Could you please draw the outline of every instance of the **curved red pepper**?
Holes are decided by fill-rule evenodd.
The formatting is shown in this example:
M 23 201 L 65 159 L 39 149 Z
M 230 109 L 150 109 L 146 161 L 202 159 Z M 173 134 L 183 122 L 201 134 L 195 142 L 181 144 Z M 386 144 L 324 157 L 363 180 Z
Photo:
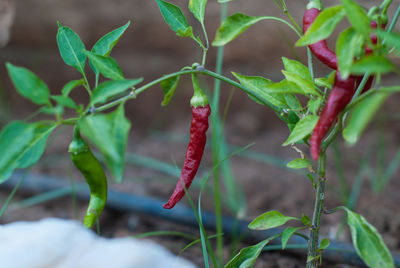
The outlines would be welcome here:
M 337 70 L 337 60 L 336 53 L 328 48 L 326 40 L 322 40 L 308 46 L 314 55 L 322 62 L 329 67 L 335 70 Z M 303 31 L 305 34 L 310 27 L 311 25 L 315 20 L 316 18 L 320 13 L 322 11 L 316 8 L 312 8 L 306 10 L 303 17 Z
M 189 188 L 196 174 L 201 161 L 205 146 L 206 142 L 206 132 L 209 126 L 208 122 L 208 118 L 211 112 L 210 106 L 207 104 L 206 106 L 192 107 L 192 118 L 190 130 L 190 141 L 186 151 L 186 155 L 183 167 L 181 173 L 180 177 L 172 194 L 168 202 L 162 206 L 164 209 L 170 209 L 174 207 L 177 202 L 181 200 L 185 193 L 183 185 L 184 184 L 186 189 Z
M 351 76 L 346 79 L 342 79 L 338 71 L 336 74 L 334 85 L 328 98 L 327 102 L 313 131 L 310 142 L 311 152 L 312 157 L 317 160 L 319 156 L 320 147 L 323 139 L 329 130 L 339 114 L 346 106 L 351 100 L 355 90 L 356 79 Z

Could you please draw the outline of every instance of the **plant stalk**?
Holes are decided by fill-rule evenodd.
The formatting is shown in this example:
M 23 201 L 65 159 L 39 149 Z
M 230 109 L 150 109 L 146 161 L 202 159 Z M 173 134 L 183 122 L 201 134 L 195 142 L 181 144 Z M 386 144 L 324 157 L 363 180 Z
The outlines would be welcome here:
M 325 195 L 325 184 L 326 180 L 325 175 L 326 155 L 325 152 L 322 152 L 318 160 L 318 167 L 316 187 L 316 197 L 313 214 L 312 220 L 312 224 L 309 237 L 307 256 L 307 263 L 306 268 L 313 268 L 318 267 L 320 263 L 320 259 L 318 250 L 319 244 L 319 233 L 321 216 L 323 211 L 323 207 Z

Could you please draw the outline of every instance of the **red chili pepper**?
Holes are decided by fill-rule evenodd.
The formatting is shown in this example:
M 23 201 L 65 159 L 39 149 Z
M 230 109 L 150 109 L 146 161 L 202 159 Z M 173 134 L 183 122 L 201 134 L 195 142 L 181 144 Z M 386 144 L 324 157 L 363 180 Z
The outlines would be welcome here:
M 189 188 L 196 174 L 200 164 L 206 143 L 206 132 L 209 126 L 208 122 L 208 118 L 211 112 L 211 110 L 207 98 L 201 90 L 195 75 L 193 75 L 193 84 L 195 89 L 195 93 L 191 101 L 192 109 L 192 118 L 190 130 L 190 141 L 187 148 L 185 160 L 180 177 L 168 202 L 162 206 L 164 209 L 170 209 L 174 207 L 176 203 L 181 200 L 185 193 L 184 186 L 187 190 Z
M 334 85 L 331 92 L 329 96 L 326 104 L 321 114 L 316 126 L 313 131 L 310 142 L 311 152 L 312 157 L 317 160 L 319 156 L 320 147 L 323 139 L 329 130 L 339 114 L 346 106 L 351 100 L 355 90 L 355 78 L 351 76 L 346 79 L 342 79 L 338 71 L 336 74 Z
M 322 40 L 308 46 L 314 55 L 322 62 L 329 67 L 335 70 L 337 70 L 337 60 L 336 53 L 328 48 L 326 40 Z M 305 11 L 303 18 L 303 31 L 305 34 L 310 27 L 311 25 L 315 20 L 316 18 L 320 13 L 322 11 L 316 8 L 310 8 Z

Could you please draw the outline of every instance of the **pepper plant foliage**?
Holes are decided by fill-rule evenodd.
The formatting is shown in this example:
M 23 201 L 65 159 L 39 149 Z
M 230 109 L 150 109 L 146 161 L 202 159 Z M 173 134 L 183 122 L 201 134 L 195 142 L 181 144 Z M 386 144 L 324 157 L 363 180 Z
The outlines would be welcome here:
M 197 36 L 180 7 L 163 0 L 156 0 L 162 16 L 171 29 L 179 36 L 192 38 L 203 52 L 201 64 L 195 63 L 184 67 L 180 70 L 144 84 L 142 78 L 126 78 L 116 60 L 110 56 L 112 50 L 129 26 L 130 22 L 103 36 L 89 50 L 71 28 L 58 23 L 57 42 L 61 59 L 77 71 L 77 78 L 65 84 L 58 94 L 52 94 L 44 81 L 28 69 L 8 63 L 6 65 L 10 78 L 19 94 L 36 104 L 39 112 L 55 118 L 33 122 L 29 120 L 11 122 L 3 128 L 0 134 L 0 183 L 9 179 L 15 169 L 26 168 L 36 163 L 44 152 L 48 138 L 61 125 L 74 126 L 102 156 L 106 167 L 117 182 L 121 182 L 123 178 L 126 145 L 131 125 L 124 113 L 124 102 L 135 98 L 153 85 L 160 84 L 164 93 L 163 105 L 167 105 L 178 88 L 181 76 L 192 75 L 195 92 L 201 91 L 197 76 L 209 76 L 237 87 L 257 103 L 271 109 L 288 127 L 288 135 L 282 145 L 294 147 L 300 156 L 287 164 L 289 168 L 304 169 L 316 191 L 316 204 L 312 219 L 303 213 L 301 217 L 287 216 L 275 210 L 263 213 L 249 224 L 249 229 L 264 230 L 295 222 L 297 226 L 286 227 L 284 231 L 257 244 L 242 249 L 228 261 L 225 267 L 251 267 L 266 245 L 274 239 L 281 238 L 282 248 L 286 247 L 292 235 L 308 238 L 307 267 L 319 266 L 323 250 L 329 250 L 329 239 L 319 240 L 319 223 L 323 208 L 323 198 L 326 178 L 325 169 L 326 151 L 333 139 L 341 133 L 344 139 L 351 145 L 357 142 L 377 111 L 391 94 L 400 91 L 400 86 L 383 87 L 380 83 L 383 74 L 400 72 L 389 56 L 400 57 L 400 34 L 392 31 L 398 17 L 390 21 L 386 14 L 393 1 L 384 0 L 380 5 L 367 10 L 354 0 L 341 0 L 340 5 L 323 8 L 320 0 L 310 0 L 307 9 L 318 9 L 318 15 L 305 33 L 290 15 L 284 0 L 275 2 L 288 16 L 289 20 L 271 16 L 251 16 L 239 12 L 227 17 L 216 32 L 212 45 L 218 47 L 227 45 L 256 23 L 267 20 L 283 23 L 299 37 L 295 46 L 311 46 L 330 37 L 340 22 L 346 18 L 349 26 L 338 35 L 335 52 L 338 68 L 322 77 L 314 77 L 310 51 L 308 51 L 308 63 L 283 57 L 282 79 L 276 81 L 254 74 L 242 74 L 240 70 L 231 70 L 231 78 L 209 70 L 205 66 L 209 43 L 204 21 L 206 12 L 207 0 L 189 0 L 188 9 L 201 27 L 204 38 Z M 369 267 L 394 267 L 393 259 L 377 230 L 362 216 L 345 207 L 338 207 L 345 211 L 356 251 Z M 318 164 L 310 158 L 308 153 L 311 137 L 317 134 L 326 107 L 330 105 L 330 99 L 339 89 L 352 91 L 351 99 L 332 116 L 324 126 L 329 135 L 322 137 L 318 149 Z M 200 225 L 205 262 L 210 258 L 217 268 L 224 262 L 222 255 L 216 261 L 200 219 Z M 229 208 L 239 214 L 239 188 L 233 180 L 233 188 L 227 187 Z M 90 98 L 87 104 L 78 103 L 70 97 L 71 91 L 80 89 L 86 91 Z M 349 84 L 350 79 L 356 79 L 352 89 L 340 88 L 339 83 L 341 79 Z M 218 131 L 218 114 L 212 114 L 213 134 Z M 367 86 L 369 77 L 377 77 L 373 89 L 363 92 Z M 67 119 L 64 112 L 67 108 L 77 114 Z M 87 77 L 90 70 L 94 76 L 94 85 L 90 84 Z M 215 164 L 229 170 L 228 160 Z M 222 239 L 217 235 L 217 247 L 222 246 Z M 226 151 L 224 140 L 220 144 L 222 153 Z M 218 0 L 225 5 L 229 0 Z M 375 22 L 379 27 L 370 27 Z M 115 111 L 104 112 L 116 107 Z M 311 230 L 307 236 L 305 230 Z

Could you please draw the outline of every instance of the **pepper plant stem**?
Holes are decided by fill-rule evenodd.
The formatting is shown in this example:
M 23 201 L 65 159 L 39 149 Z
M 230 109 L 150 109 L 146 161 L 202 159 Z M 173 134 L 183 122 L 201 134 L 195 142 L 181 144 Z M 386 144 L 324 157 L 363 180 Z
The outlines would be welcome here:
M 318 266 L 320 261 L 318 256 L 319 254 L 318 250 L 319 244 L 319 233 L 321 216 L 323 211 L 323 207 L 325 195 L 325 181 L 326 183 L 325 172 L 326 156 L 325 152 L 322 152 L 318 160 L 318 171 L 316 177 L 317 177 L 316 188 L 316 197 L 313 214 L 312 220 L 312 224 L 309 237 L 307 256 L 307 263 L 306 268 L 314 268 Z

